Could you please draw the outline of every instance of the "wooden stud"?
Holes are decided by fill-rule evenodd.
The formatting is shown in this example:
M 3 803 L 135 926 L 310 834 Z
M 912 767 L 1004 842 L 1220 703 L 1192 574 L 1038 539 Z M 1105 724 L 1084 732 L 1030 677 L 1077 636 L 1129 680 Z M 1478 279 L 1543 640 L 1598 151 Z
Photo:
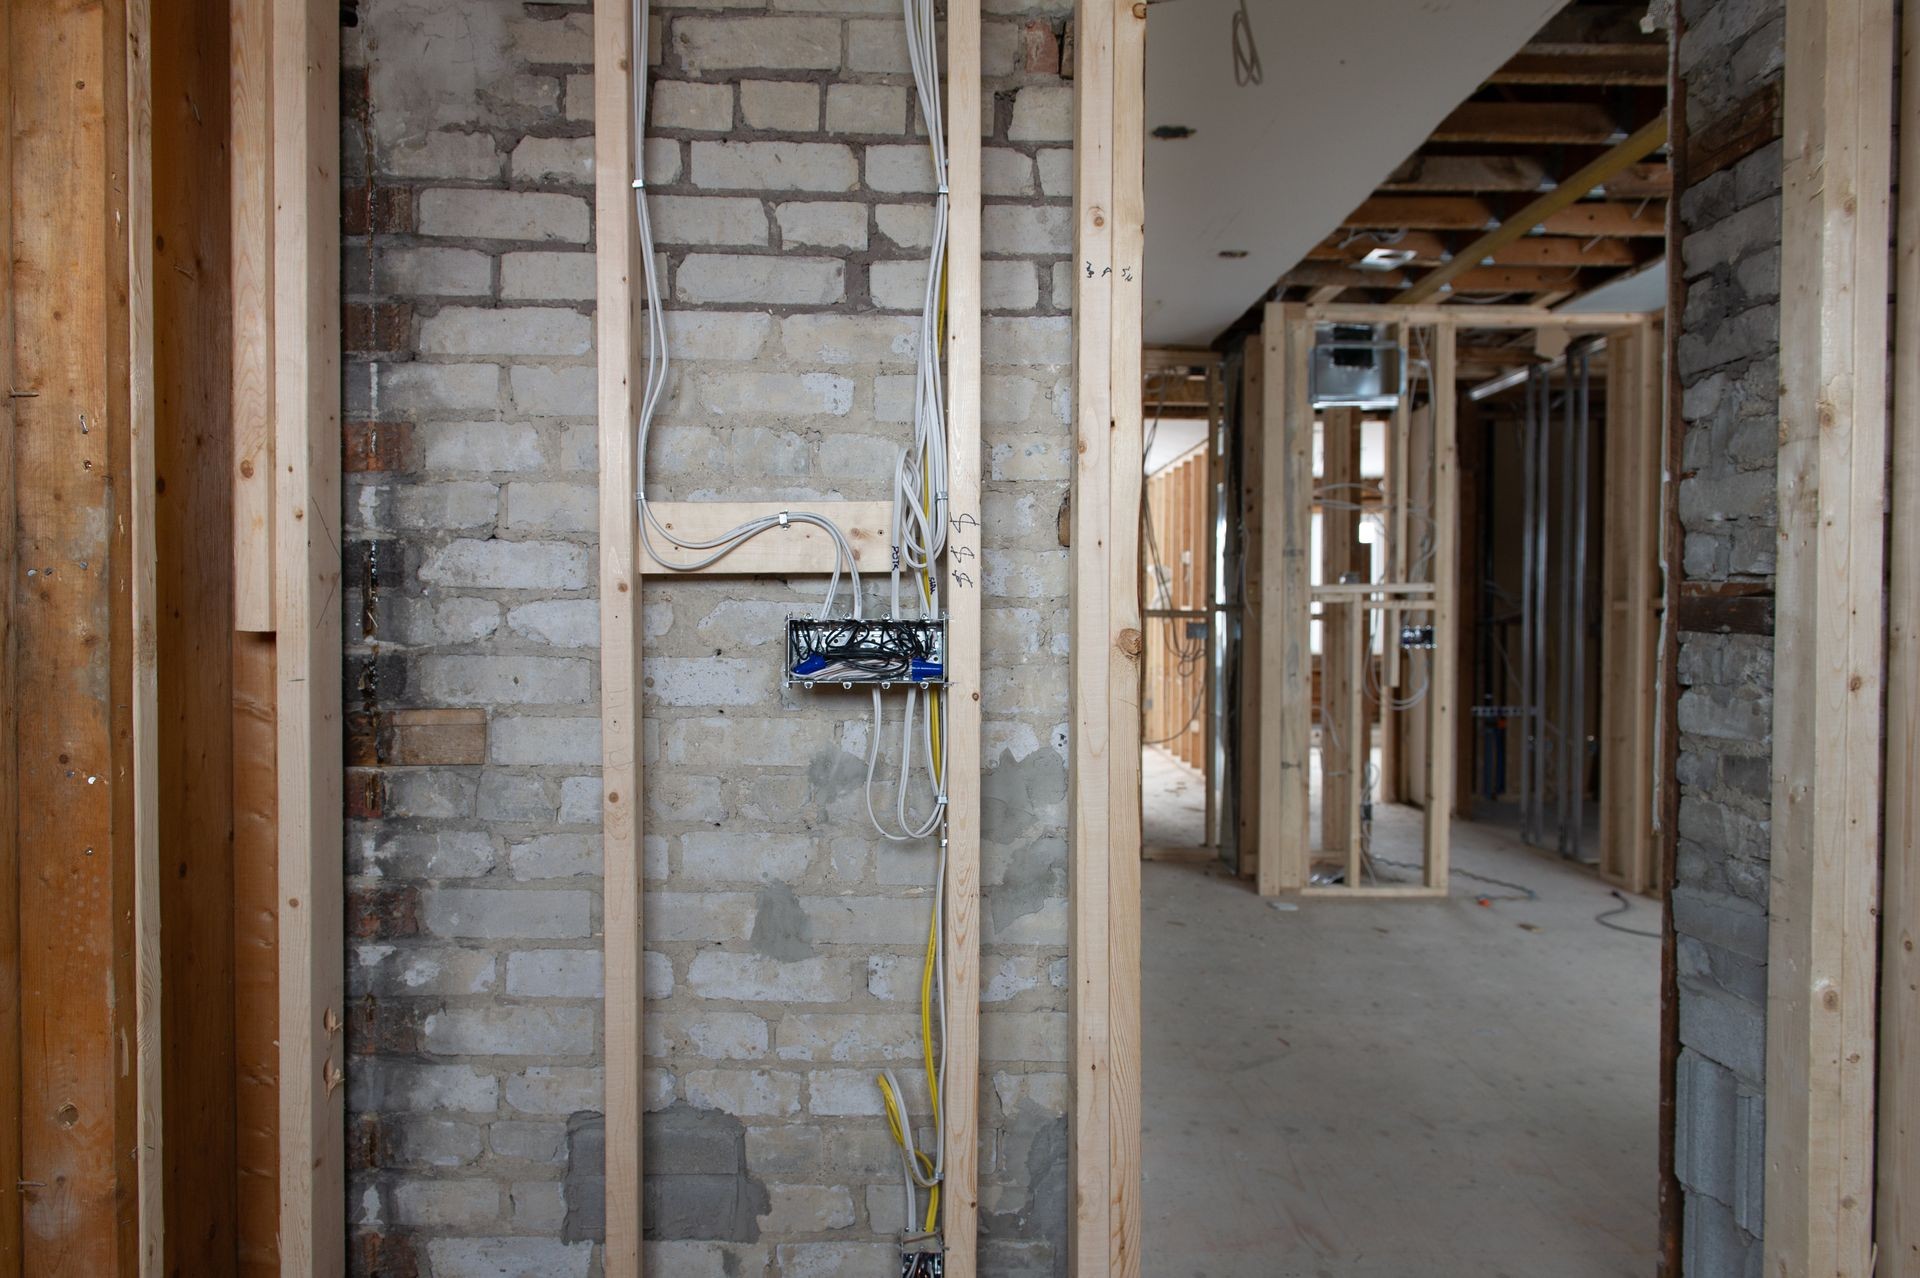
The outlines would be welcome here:
M 1202 736 L 1204 795 L 1203 846 L 1217 847 L 1217 796 L 1221 781 L 1216 774 L 1217 730 L 1215 710 L 1221 617 L 1215 590 L 1219 561 L 1218 530 L 1219 448 L 1223 399 L 1221 371 L 1217 365 L 1208 369 L 1209 412 L 1202 480 L 1204 486 L 1203 523 L 1201 538 L 1200 605 L 1205 611 L 1205 655 L 1202 665 L 1203 727 Z
M 274 354 L 271 318 L 273 309 L 271 40 L 273 0 L 230 0 L 229 144 L 230 308 L 233 328 L 230 409 L 233 431 L 231 448 L 233 601 L 236 630 L 259 632 L 273 629 L 273 554 L 274 434 L 272 410 Z
M 1885 465 L 1894 17 L 1892 0 L 1812 0 L 1788 7 L 1781 301 L 1781 430 L 1768 962 L 1766 1175 L 1763 1267 L 1771 1274 L 1865 1274 L 1873 1268 L 1875 1029 L 1881 807 Z
M 151 327 L 134 315 L 151 304 L 149 189 L 144 9 L 119 3 L 78 6 L 23 0 L 0 17 L 6 58 L 7 262 L 7 487 L 5 659 L 13 692 L 5 716 L 9 823 L 4 832 L 6 962 L 0 962 L 0 1002 L 12 1023 L 0 1139 L 10 1178 L 1 1190 L 11 1222 L 0 1228 L 13 1272 L 130 1278 L 158 1243 L 156 1091 L 153 868 L 139 863 L 152 844 L 151 768 L 152 668 L 134 649 L 151 641 L 137 613 L 151 607 L 152 439 Z
M 157 1273 L 168 1261 L 165 1194 L 170 1172 L 184 1161 L 169 1163 L 163 1110 L 168 1099 L 161 940 L 163 924 L 161 854 L 163 831 L 159 777 L 159 652 L 153 641 L 159 622 L 156 431 L 158 420 L 154 325 L 157 317 L 154 275 L 155 216 L 152 37 L 148 0 L 128 0 L 122 39 L 127 117 L 120 158 L 126 185 L 125 222 L 111 221 L 109 234 L 123 237 L 111 247 L 126 257 L 128 476 L 130 619 L 123 658 L 130 664 L 133 897 L 134 1024 L 137 1267 L 141 1274 Z M 231 1119 L 222 1114 L 210 1127 L 217 1132 Z
M 831 535 L 813 524 L 791 523 L 786 529 L 752 538 L 709 567 L 691 570 L 665 568 L 636 537 L 641 573 L 658 575 L 809 575 L 833 573 L 841 558 Z M 692 541 L 711 539 L 750 520 L 779 517 L 782 513 L 802 507 L 792 502 L 688 502 L 649 502 L 651 513 L 674 534 Z M 892 505 L 885 501 L 806 502 L 804 509 L 825 516 L 839 525 L 853 549 L 856 565 L 861 571 L 886 572 L 889 566 Z M 674 560 L 691 560 L 702 552 L 680 551 L 654 533 L 655 548 Z
M 1244 567 L 1240 614 L 1240 683 L 1236 819 L 1237 872 L 1242 878 L 1256 875 L 1259 857 L 1262 798 L 1260 761 L 1262 652 L 1264 532 L 1267 516 L 1264 495 L 1265 410 L 1264 337 L 1256 333 L 1244 343 L 1240 402 L 1240 503 L 1245 532 L 1241 542 Z
M 234 636 L 233 685 L 233 830 L 234 852 L 233 941 L 235 1059 L 236 1207 L 235 1220 L 237 1273 L 243 1278 L 275 1278 L 279 1273 L 279 1121 L 277 868 L 276 864 L 277 794 L 274 637 L 243 633 Z
M 1109 670 L 1111 879 L 1108 907 L 1109 969 L 1110 1131 L 1113 1166 L 1108 1265 L 1112 1278 L 1140 1278 L 1143 1263 L 1141 937 L 1140 794 L 1139 683 L 1140 625 L 1137 577 L 1142 425 L 1139 395 L 1112 393 L 1111 442 L 1108 450 L 1109 578 L 1115 658 Z M 1144 119 L 1146 4 L 1128 2 L 1113 5 L 1113 112 L 1111 378 L 1115 390 L 1139 386 L 1143 312 L 1140 292 L 1145 248 Z
M 1458 530 L 1459 524 L 1457 439 L 1456 334 L 1452 324 L 1443 322 L 1435 326 L 1433 381 L 1433 584 L 1435 649 L 1430 653 L 1430 668 L 1425 829 L 1425 880 L 1428 887 L 1439 891 L 1447 889 L 1450 871 L 1450 832 L 1454 787 L 1454 702 L 1459 658 L 1454 621 L 1458 581 Z
M 0 124 L 0 243 L 7 250 L 0 254 L 0 365 L 8 380 L 0 392 L 0 576 L 8 584 L 0 590 L 0 957 L 0 1070 L 0 1271 L 17 1275 L 23 1262 L 22 1096 L 22 995 L 19 957 L 22 953 L 20 788 L 22 781 L 18 747 L 17 646 L 21 629 L 19 577 L 16 449 L 20 448 L 15 390 L 23 389 L 14 360 L 16 333 L 14 317 L 16 242 L 12 220 L 15 198 L 13 24 L 9 15 L 0 15 L 0 104 L 6 104 Z
M 1623 170 L 1667 143 L 1667 125 L 1664 113 L 1590 163 L 1582 167 L 1553 190 L 1542 195 L 1433 270 L 1395 299 L 1402 304 L 1416 304 L 1437 296 L 1444 286 L 1466 276 L 1497 250 L 1515 242 Z
M 1308 607 L 1310 596 L 1308 565 L 1312 495 L 1311 442 L 1313 416 L 1308 379 L 1314 324 L 1304 305 L 1268 304 L 1264 319 L 1266 380 L 1265 413 L 1270 432 L 1263 469 L 1263 500 L 1267 503 L 1262 550 L 1266 581 L 1259 612 L 1262 630 L 1260 738 L 1262 812 L 1258 886 L 1262 896 L 1298 890 L 1307 884 L 1309 864 L 1309 753 L 1311 746 L 1312 669 Z
M 1069 951 L 1073 1086 L 1070 1161 L 1069 1269 L 1081 1278 L 1109 1278 L 1116 1184 L 1111 1097 L 1111 1005 L 1115 992 L 1110 950 L 1112 867 L 1125 858 L 1113 845 L 1115 803 L 1133 804 L 1135 796 L 1115 793 L 1110 782 L 1116 733 L 1110 691 L 1117 662 L 1115 608 L 1109 573 L 1114 432 L 1109 428 L 1119 399 L 1112 374 L 1116 300 L 1109 273 L 1074 271 L 1075 439 L 1072 498 L 1069 825 L 1070 830 Z M 1075 261 L 1111 264 L 1114 247 L 1114 9 L 1119 0 L 1077 0 L 1075 12 Z
M 941 1203 L 947 1274 L 971 1278 L 977 1273 L 979 1138 L 980 857 L 981 587 L 977 584 L 980 561 L 981 439 L 980 435 L 981 337 L 981 16 L 977 1 L 949 5 L 947 27 L 949 231 L 947 273 L 946 375 L 950 466 L 946 595 L 948 619 L 946 715 L 947 859 L 944 983 L 949 1006 L 945 1043 L 945 1169 Z M 1137 500 L 1128 510 L 1137 531 Z
M 1352 766 L 1361 734 L 1360 716 L 1353 712 L 1352 696 L 1361 685 L 1359 656 L 1351 645 L 1358 642 L 1349 617 L 1358 618 L 1363 610 L 1342 603 L 1320 609 L 1320 667 L 1321 853 L 1325 858 L 1346 855 L 1354 872 L 1348 881 L 1358 883 L 1360 773 Z M 1342 407 L 1321 412 L 1321 476 L 1315 492 L 1321 511 L 1321 582 L 1323 586 L 1360 585 L 1346 582 L 1347 575 L 1359 567 L 1355 545 L 1360 522 L 1358 511 L 1341 507 L 1358 503 L 1360 424 L 1358 409 Z M 1358 592 L 1336 590 L 1320 596 L 1327 599 L 1358 598 Z
M 277 0 L 272 16 L 274 199 L 274 263 L 275 597 L 280 925 L 280 1128 L 281 1256 L 287 1278 L 334 1278 L 345 1271 L 344 1039 L 342 829 L 343 814 L 340 512 L 339 17 L 337 6 L 317 0 Z
M 1890 476 L 1886 720 L 1882 926 L 1876 1238 L 1882 1270 L 1898 1273 L 1920 1265 L 1920 1076 L 1920 877 L 1920 793 L 1910 780 L 1920 771 L 1920 587 L 1920 182 L 1908 180 L 1898 190 Z M 1907 0 L 1902 9 L 1898 173 L 1920 173 L 1920 130 L 1910 125 L 1920 118 L 1920 0 Z
M 644 810 L 641 743 L 642 603 L 637 537 L 634 377 L 641 376 L 641 327 L 658 317 L 641 315 L 640 257 L 632 205 L 634 172 L 631 104 L 635 75 L 630 60 L 634 8 L 623 0 L 596 0 L 594 11 L 595 108 L 597 352 L 600 553 L 603 878 L 607 1234 L 604 1255 L 606 1278 L 640 1278 L 643 1268 L 642 1072 L 644 1001 L 644 925 L 641 845 Z

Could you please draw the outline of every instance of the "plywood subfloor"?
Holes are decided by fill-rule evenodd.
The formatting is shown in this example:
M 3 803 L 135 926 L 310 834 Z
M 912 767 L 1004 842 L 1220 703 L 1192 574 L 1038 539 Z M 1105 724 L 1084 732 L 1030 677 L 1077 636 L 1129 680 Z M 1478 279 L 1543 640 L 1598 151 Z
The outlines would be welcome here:
M 1144 1027 L 1146 1272 L 1160 1278 L 1501 1278 L 1643 1276 L 1653 1272 L 1656 1217 L 1658 941 L 1608 931 L 1592 919 L 1617 903 L 1591 875 L 1519 847 L 1508 833 L 1457 822 L 1454 865 L 1534 887 L 1538 901 L 1478 904 L 1469 892 L 1502 890 L 1456 878 L 1454 897 L 1442 902 L 1308 902 L 1280 911 L 1232 879 L 1197 865 L 1148 863 L 1144 868 Z M 1379 852 L 1412 862 L 1417 812 L 1384 808 Z M 1639 898 L 1624 922 L 1656 928 L 1656 907 Z

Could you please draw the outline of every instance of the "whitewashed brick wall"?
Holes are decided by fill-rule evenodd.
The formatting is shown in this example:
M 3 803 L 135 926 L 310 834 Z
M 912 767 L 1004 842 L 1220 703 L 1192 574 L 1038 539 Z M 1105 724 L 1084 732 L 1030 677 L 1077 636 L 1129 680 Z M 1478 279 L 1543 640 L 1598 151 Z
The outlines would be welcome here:
M 353 1207 L 355 1272 L 399 1278 L 597 1273 L 602 1089 L 593 332 L 591 19 L 588 7 L 454 0 L 362 0 L 345 42 L 349 705 Z M 883 1063 L 902 1071 L 923 1120 L 915 1007 L 933 853 L 877 839 L 859 798 L 869 731 L 862 699 L 779 688 L 783 620 L 818 599 L 813 581 L 680 579 L 646 589 L 648 1216 L 655 1273 L 858 1277 L 894 1273 L 899 1179 L 871 1075 Z M 882 498 L 908 423 L 932 180 L 914 116 L 902 25 L 893 0 L 661 9 L 647 167 L 677 365 L 651 453 L 655 497 Z M 983 1271 L 1000 1276 L 1064 1274 L 1066 1225 L 1065 756 L 1068 567 L 1056 523 L 1070 472 L 1071 88 L 1056 73 L 1064 0 L 1033 8 L 992 0 L 986 25 L 985 416 L 985 1004 L 982 1077 Z

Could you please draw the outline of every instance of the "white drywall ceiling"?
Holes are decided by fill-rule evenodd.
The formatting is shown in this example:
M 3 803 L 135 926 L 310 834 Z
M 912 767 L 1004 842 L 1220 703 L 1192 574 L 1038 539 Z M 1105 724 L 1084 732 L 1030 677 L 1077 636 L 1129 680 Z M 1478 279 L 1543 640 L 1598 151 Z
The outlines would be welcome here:
M 1205 345 L 1233 322 L 1423 142 L 1432 129 L 1563 6 L 1558 0 L 1244 0 L 1263 72 L 1259 85 L 1236 84 L 1231 25 L 1242 0 L 1154 0 L 1147 11 L 1145 340 L 1154 345 Z M 1162 125 L 1190 126 L 1196 134 L 1180 140 L 1155 139 L 1150 131 Z M 1244 259 L 1222 259 L 1222 250 L 1246 250 Z

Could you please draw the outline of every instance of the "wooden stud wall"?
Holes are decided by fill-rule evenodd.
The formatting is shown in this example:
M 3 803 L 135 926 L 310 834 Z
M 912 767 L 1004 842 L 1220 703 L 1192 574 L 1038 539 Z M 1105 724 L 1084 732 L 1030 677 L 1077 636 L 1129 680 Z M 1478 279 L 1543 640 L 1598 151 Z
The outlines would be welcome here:
M 643 978 L 641 705 L 641 588 L 646 574 L 684 575 L 647 555 L 638 538 L 635 378 L 644 368 L 639 341 L 649 320 L 638 300 L 637 233 L 632 214 L 631 7 L 622 0 L 598 0 L 595 6 L 597 247 L 600 587 L 601 596 L 607 1159 L 606 1273 L 612 1278 L 638 1278 L 643 1269 L 642 1063 Z M 945 1171 L 942 1208 L 946 1274 L 971 1278 L 977 1273 L 980 936 L 980 601 L 975 573 L 947 573 L 946 775 L 948 872 L 944 916 L 948 1008 Z M 946 568 L 981 555 L 980 318 L 981 153 L 976 129 L 959 126 L 948 137 L 950 203 L 946 340 L 950 530 Z M 698 573 L 709 575 L 810 575 L 834 571 L 834 547 L 819 529 L 795 525 L 757 537 Z M 972 122 L 981 112 L 980 12 L 977 4 L 951 6 L 946 27 L 948 119 Z M 809 504 L 846 532 L 859 566 L 880 572 L 889 555 L 890 503 L 840 501 Z M 650 502 L 660 521 L 682 536 L 699 539 L 788 508 L 786 503 Z
M 1787 9 L 1782 218 L 1780 532 L 1777 585 L 1768 969 L 1765 1269 L 1792 1274 L 1865 1274 L 1872 1266 L 1877 963 L 1880 854 L 1887 367 L 1894 18 L 1892 0 L 1810 0 Z
M 1260 849 L 1261 775 L 1260 682 L 1262 675 L 1264 561 L 1263 552 L 1266 505 L 1261 496 L 1264 491 L 1265 410 L 1264 341 L 1256 334 L 1244 344 L 1240 402 L 1241 416 L 1240 445 L 1241 449 L 1240 494 L 1244 535 L 1240 544 L 1244 565 L 1240 620 L 1239 696 L 1237 701 L 1239 762 L 1236 780 L 1236 803 L 1238 874 L 1242 877 L 1257 876 Z

